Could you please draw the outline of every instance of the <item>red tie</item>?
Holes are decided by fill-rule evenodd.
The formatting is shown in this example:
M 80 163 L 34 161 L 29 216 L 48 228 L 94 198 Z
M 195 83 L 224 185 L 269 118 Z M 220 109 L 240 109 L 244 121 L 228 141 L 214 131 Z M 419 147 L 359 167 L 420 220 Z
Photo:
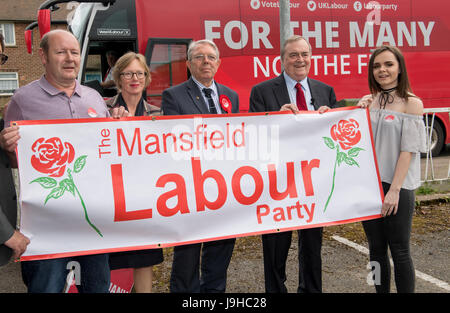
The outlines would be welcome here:
M 297 88 L 296 98 L 296 102 L 297 106 L 300 111 L 304 110 L 306 111 L 308 110 L 307 107 L 305 98 L 304 93 L 302 89 L 302 87 L 300 83 L 297 83 L 295 86 L 296 90 Z

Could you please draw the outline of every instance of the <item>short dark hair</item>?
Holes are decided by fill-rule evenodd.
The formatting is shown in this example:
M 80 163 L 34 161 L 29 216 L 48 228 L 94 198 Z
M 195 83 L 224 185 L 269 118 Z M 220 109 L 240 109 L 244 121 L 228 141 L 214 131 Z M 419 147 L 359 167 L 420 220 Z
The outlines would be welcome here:
M 382 91 L 382 89 L 376 81 L 373 73 L 374 61 L 375 57 L 383 52 L 388 51 L 392 53 L 396 58 L 399 64 L 398 84 L 396 88 L 397 93 L 402 99 L 408 100 L 409 96 L 412 96 L 412 92 L 407 72 L 406 65 L 404 57 L 402 53 L 398 48 L 394 46 L 385 45 L 376 49 L 372 54 L 369 61 L 368 76 L 369 89 L 372 94 L 375 94 Z

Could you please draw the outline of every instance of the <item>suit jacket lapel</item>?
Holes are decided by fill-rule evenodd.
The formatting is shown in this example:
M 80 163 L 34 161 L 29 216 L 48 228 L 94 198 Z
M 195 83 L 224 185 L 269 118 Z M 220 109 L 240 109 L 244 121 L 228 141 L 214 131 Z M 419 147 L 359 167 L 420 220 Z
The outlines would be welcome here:
M 283 74 L 281 74 L 275 81 L 273 88 L 274 95 L 277 100 L 280 109 L 284 104 L 291 103 L 290 99 Z
M 318 110 L 321 105 L 322 107 L 321 100 L 321 96 L 319 88 L 315 80 L 311 79 L 308 76 L 308 82 L 311 95 L 313 103 L 315 110 Z
M 197 108 L 201 114 L 209 114 L 207 107 L 202 95 L 201 96 L 200 90 L 194 81 L 190 78 L 187 85 L 187 91 L 190 96 L 192 101 Z
M 225 95 L 225 91 L 222 87 L 221 85 L 214 81 L 215 84 L 217 89 L 219 99 L 219 103 L 220 109 L 225 115 L 227 112 L 223 110 L 220 104 L 220 97 L 221 95 Z
M 222 114 L 227 114 L 227 112 L 223 109 L 221 104 L 220 101 L 220 96 L 223 95 L 227 96 L 229 99 L 231 103 L 231 104 L 230 112 L 235 112 L 232 110 L 236 107 L 234 106 L 237 104 L 232 102 L 232 97 L 222 85 L 216 82 L 215 82 L 217 89 L 218 93 L 220 110 L 222 111 Z

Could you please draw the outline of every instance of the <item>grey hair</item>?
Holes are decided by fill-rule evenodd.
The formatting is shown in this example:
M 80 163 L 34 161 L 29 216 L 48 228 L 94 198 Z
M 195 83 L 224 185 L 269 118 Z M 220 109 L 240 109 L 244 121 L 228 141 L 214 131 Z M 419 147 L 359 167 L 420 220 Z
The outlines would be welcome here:
M 206 39 L 201 39 L 203 40 L 193 41 L 191 42 L 188 48 L 187 55 L 188 53 L 188 60 L 191 61 L 192 61 L 192 55 L 193 51 L 198 45 L 202 45 L 206 44 L 211 46 L 215 51 L 217 59 L 218 57 L 219 59 L 219 51 L 217 46 L 213 41 Z
M 281 56 L 282 60 L 286 51 L 286 46 L 290 43 L 295 42 L 300 40 L 304 40 L 308 45 L 310 54 L 312 54 L 312 49 L 311 45 L 308 40 L 304 37 L 297 35 L 293 35 L 291 36 L 285 40 L 281 49 Z

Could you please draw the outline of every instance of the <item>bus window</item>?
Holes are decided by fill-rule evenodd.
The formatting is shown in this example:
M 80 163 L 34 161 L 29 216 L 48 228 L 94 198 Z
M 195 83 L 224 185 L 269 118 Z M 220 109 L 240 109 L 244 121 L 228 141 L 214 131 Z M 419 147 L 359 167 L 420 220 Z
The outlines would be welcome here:
M 149 103 L 160 107 L 161 105 L 162 92 L 167 88 L 182 83 L 188 79 L 188 70 L 186 65 L 187 55 L 187 47 L 190 40 L 186 40 L 183 42 L 172 42 L 168 40 L 149 39 L 149 45 L 147 51 L 147 60 L 150 69 L 152 80 L 151 84 L 147 89 L 147 99 Z
M 104 88 L 99 84 L 103 82 L 109 67 L 106 56 L 107 52 L 111 50 L 116 52 L 118 58 L 127 52 L 135 50 L 134 42 L 120 41 L 89 41 L 88 51 L 85 55 L 85 66 L 83 70 L 82 80 L 81 83 L 97 90 L 105 98 L 116 96 L 117 92 L 116 88 Z
M 96 80 L 100 82 L 102 81 L 101 60 L 101 56 L 99 55 L 89 55 L 87 59 L 87 61 L 85 73 L 85 81 L 89 81 Z

